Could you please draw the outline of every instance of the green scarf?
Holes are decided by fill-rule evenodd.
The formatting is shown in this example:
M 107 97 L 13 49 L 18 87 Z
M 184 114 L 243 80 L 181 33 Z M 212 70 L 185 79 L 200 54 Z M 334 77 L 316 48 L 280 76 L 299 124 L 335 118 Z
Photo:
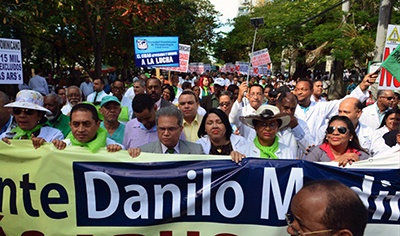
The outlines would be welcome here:
M 255 139 L 253 141 L 255 145 L 260 151 L 260 157 L 263 158 L 273 159 L 277 159 L 279 158 L 275 154 L 279 147 L 279 139 L 276 135 L 275 137 L 274 142 L 271 146 L 265 146 L 261 145 L 257 137 L 255 137 Z
M 94 153 L 95 152 L 101 148 L 106 146 L 107 132 L 105 129 L 100 127 L 97 132 L 95 138 L 90 141 L 83 143 L 77 140 L 76 139 L 73 135 L 71 131 L 66 138 L 66 139 L 70 139 L 73 146 L 82 146 L 87 148 L 92 152 Z
M 31 138 L 32 134 L 41 129 L 42 125 L 40 124 L 36 126 L 33 129 L 29 130 L 24 130 L 22 129 L 18 126 L 12 129 L 11 132 L 12 132 L 16 133 L 13 139 L 22 139 L 20 138 L 26 136 L 26 139 L 31 140 Z

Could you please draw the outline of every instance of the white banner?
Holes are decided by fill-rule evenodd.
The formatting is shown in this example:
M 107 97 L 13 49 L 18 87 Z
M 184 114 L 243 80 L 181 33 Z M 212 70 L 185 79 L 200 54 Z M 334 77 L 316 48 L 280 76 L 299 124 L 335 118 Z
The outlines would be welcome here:
M 21 45 L 20 40 L 0 38 L 0 84 L 23 84 L 22 58 L 21 53 Z
M 170 71 L 187 72 L 188 72 L 189 65 L 190 51 L 191 47 L 190 45 L 180 44 L 179 45 L 179 62 L 180 66 L 178 67 L 161 67 L 161 69 Z
M 258 50 L 260 51 L 253 52 L 252 56 L 251 61 L 253 67 L 257 67 L 262 65 L 266 65 L 270 63 L 271 63 L 270 55 L 269 54 L 268 49 L 264 49 L 262 50 Z

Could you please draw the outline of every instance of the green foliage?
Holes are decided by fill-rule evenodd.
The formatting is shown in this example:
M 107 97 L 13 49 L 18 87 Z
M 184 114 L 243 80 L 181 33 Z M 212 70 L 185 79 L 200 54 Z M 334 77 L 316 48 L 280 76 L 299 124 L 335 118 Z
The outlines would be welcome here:
M 318 1 L 310 0 L 295 1 L 291 0 L 276 0 L 255 8 L 251 15 L 238 17 L 233 20 L 234 29 L 221 39 L 215 51 L 216 57 L 221 59 L 221 62 L 233 62 L 243 60 L 248 60 L 255 28 L 249 25 L 251 17 L 264 17 L 265 23 L 258 31 L 255 50 L 268 48 L 274 65 L 280 65 L 283 49 L 288 48 L 296 55 L 296 60 L 301 64 L 305 65 L 310 54 L 317 57 L 306 65 L 310 68 L 320 61 L 323 61 L 326 55 L 333 55 L 336 59 L 345 61 L 350 67 L 354 66 L 355 60 L 363 66 L 374 50 L 380 0 L 369 0 L 351 1 L 350 12 L 346 17 L 339 6 L 300 25 L 308 19 L 326 10 L 339 1 L 322 0 Z M 393 0 L 394 8 L 392 15 L 392 24 L 400 21 L 399 2 Z M 235 54 L 231 49 L 240 50 Z M 343 23 L 344 16 L 347 23 Z
M 0 14 L 3 18 L 0 22 L 0 32 L 2 36 L 21 39 L 23 47 L 23 56 L 29 64 L 44 68 L 59 67 L 66 63 L 73 67 L 77 63 L 84 67 L 87 71 L 94 68 L 93 76 L 100 76 L 101 64 L 107 64 L 121 68 L 127 69 L 134 66 L 133 61 L 133 36 L 179 36 L 181 43 L 192 45 L 191 56 L 191 61 L 207 57 L 209 48 L 215 43 L 218 36 L 213 29 L 218 27 L 217 19 L 218 14 L 208 0 L 172 0 L 154 1 L 132 0 L 32 0 L 28 3 L 17 0 L 2 0 L 0 4 Z

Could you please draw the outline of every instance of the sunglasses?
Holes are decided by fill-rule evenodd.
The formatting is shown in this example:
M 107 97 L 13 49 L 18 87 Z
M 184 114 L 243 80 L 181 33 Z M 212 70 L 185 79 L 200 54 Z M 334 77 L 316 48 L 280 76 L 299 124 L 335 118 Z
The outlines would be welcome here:
M 340 134 L 344 134 L 347 133 L 347 128 L 345 127 L 340 126 L 336 127 L 332 126 L 329 126 L 326 131 L 329 134 L 331 134 L 337 129 Z
M 13 114 L 15 115 L 19 115 L 23 112 L 27 115 L 31 115 L 35 114 L 35 110 L 29 109 L 13 108 Z
M 385 98 L 389 101 L 396 99 L 395 98 L 395 97 L 388 96 L 390 97 L 388 97 L 382 96 L 380 97 Z

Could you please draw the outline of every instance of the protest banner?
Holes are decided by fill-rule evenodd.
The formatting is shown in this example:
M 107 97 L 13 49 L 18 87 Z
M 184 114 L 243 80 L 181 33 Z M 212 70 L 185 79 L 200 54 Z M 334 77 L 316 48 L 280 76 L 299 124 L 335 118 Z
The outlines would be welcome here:
M 235 66 L 235 71 L 239 73 L 237 74 L 248 74 L 249 64 L 248 62 L 236 61 Z
M 204 63 L 198 62 L 194 63 L 190 63 L 189 66 L 189 71 L 192 72 L 197 72 L 195 73 L 200 74 L 204 73 L 205 69 L 204 67 Z
M 264 49 L 257 51 L 253 52 L 251 59 L 251 63 L 253 67 L 258 67 L 263 65 L 267 65 L 270 63 L 271 63 L 270 55 L 269 54 L 268 49 Z
M 139 37 L 134 37 L 135 61 L 136 66 L 141 67 L 147 67 L 164 66 L 175 67 L 179 66 L 179 38 L 175 36 L 167 37 L 151 37 L 137 36 Z
M 259 66 L 257 67 L 253 67 L 251 71 L 252 71 L 251 75 L 253 76 L 266 75 L 270 75 L 273 73 L 269 70 L 268 66 Z
M 399 83 L 400 81 L 400 43 L 396 48 L 382 64 L 381 64 L 383 68 L 385 68 Z
M 184 73 L 188 72 L 189 68 L 189 62 L 191 45 L 179 44 L 179 67 L 162 67 L 163 70 L 171 71 L 175 71 Z
M 233 163 L 229 157 L 205 155 L 170 155 L 143 153 L 138 157 L 133 159 L 124 151 L 109 153 L 104 149 L 94 154 L 82 147 L 68 147 L 64 150 L 57 150 L 49 143 L 35 150 L 29 140 L 14 140 L 10 146 L 0 141 L 0 231 L 5 235 L 87 235 L 196 236 L 210 236 L 286 235 L 285 215 L 288 211 L 292 197 L 306 182 L 317 179 L 335 179 L 350 187 L 358 194 L 370 213 L 365 236 L 388 235 L 396 235 L 400 230 L 399 220 L 400 214 L 399 209 L 400 187 L 398 178 L 400 174 L 398 153 L 384 160 L 361 161 L 352 165 L 360 168 L 342 168 L 297 160 L 271 160 L 255 158 L 247 158 L 238 164 Z M 377 166 L 381 169 L 370 169 Z
M 221 71 L 222 72 L 227 73 L 231 73 L 235 72 L 235 65 L 232 63 L 228 63 L 224 64 L 224 65 Z
M 387 33 L 385 46 L 383 54 L 383 61 L 385 61 L 389 56 L 396 48 L 400 43 L 400 25 L 390 25 L 389 23 Z M 378 89 L 396 90 L 400 90 L 400 81 L 394 78 L 395 77 L 384 68 L 383 67 L 377 79 L 378 85 Z
M 20 40 L 10 39 L 4 38 L 0 38 L 0 84 L 23 84 L 22 58 L 21 53 L 21 45 Z

